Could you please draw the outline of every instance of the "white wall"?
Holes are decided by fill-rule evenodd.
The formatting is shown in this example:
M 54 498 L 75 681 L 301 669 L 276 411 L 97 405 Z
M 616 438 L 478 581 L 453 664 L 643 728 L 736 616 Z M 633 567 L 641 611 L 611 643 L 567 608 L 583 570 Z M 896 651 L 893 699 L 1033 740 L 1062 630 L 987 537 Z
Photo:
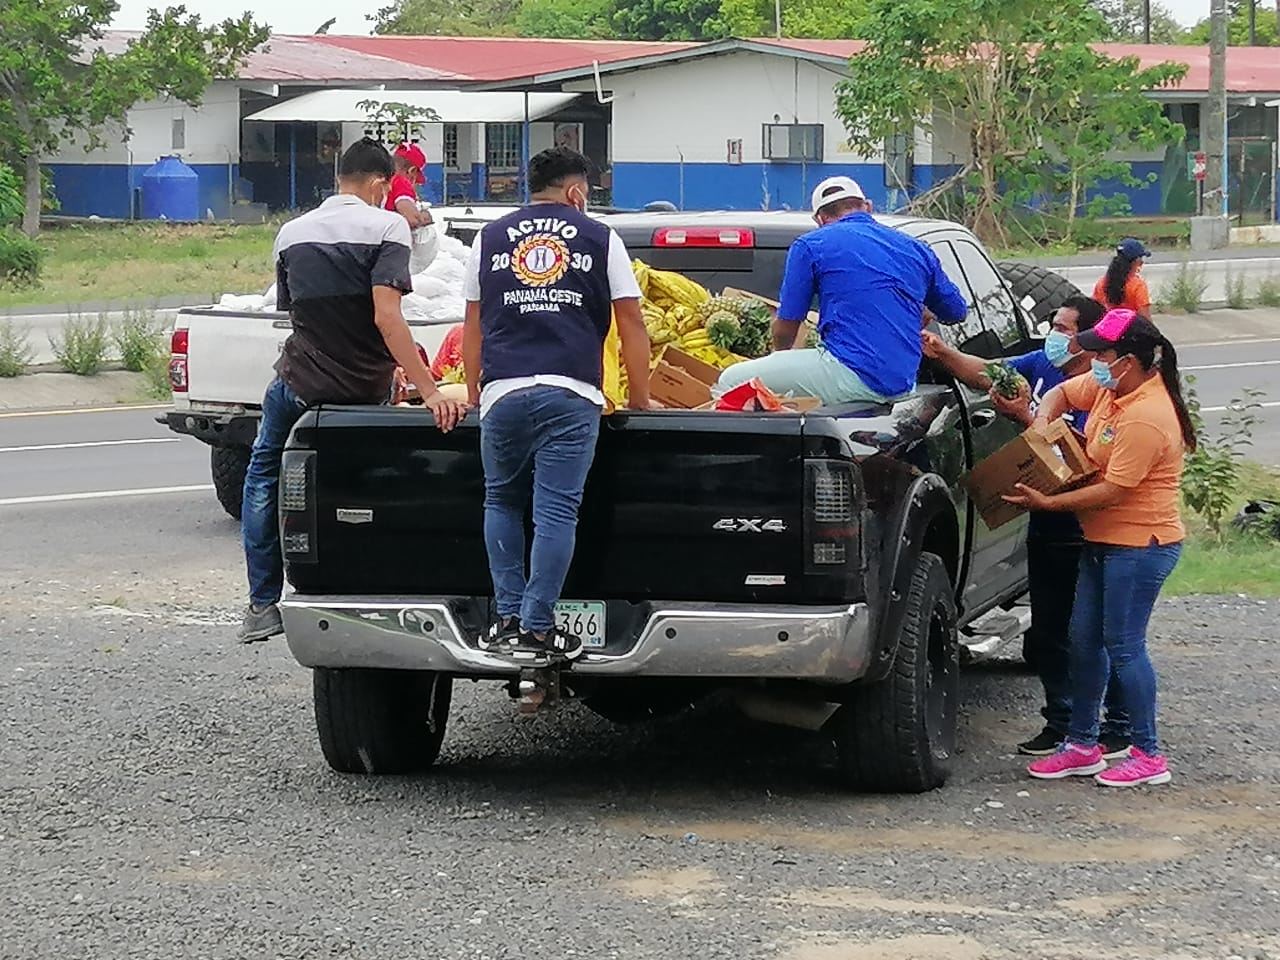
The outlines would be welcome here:
M 239 86 L 233 82 L 214 82 L 197 109 L 177 101 L 156 100 L 139 103 L 128 112 L 128 122 L 131 133 L 127 144 L 121 142 L 122 132 L 118 127 L 108 130 L 106 147 L 86 153 L 83 138 L 64 144 L 56 154 L 45 158 L 45 163 L 82 164 L 132 164 L 149 166 L 162 156 L 176 154 L 189 164 L 223 164 L 239 162 L 240 147 Z M 185 121 L 185 148 L 175 149 L 173 145 L 173 120 L 178 118 Z
M 679 162 L 678 147 L 687 163 L 725 163 L 729 139 L 743 140 L 743 163 L 761 163 L 763 123 L 824 123 L 824 163 L 881 162 L 880 155 L 864 159 L 852 153 L 846 145 L 846 130 L 835 115 L 837 74 L 810 63 L 776 55 L 737 52 L 604 77 L 606 88 L 613 90 L 612 159 L 616 162 Z M 567 90 L 594 91 L 594 80 L 565 86 Z

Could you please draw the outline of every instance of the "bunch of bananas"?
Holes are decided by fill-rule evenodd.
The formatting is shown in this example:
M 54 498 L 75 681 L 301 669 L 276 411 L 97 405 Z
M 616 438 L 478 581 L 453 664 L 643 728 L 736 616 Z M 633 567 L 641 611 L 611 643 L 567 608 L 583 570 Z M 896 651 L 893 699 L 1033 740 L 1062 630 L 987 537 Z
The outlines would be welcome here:
M 641 306 L 652 349 L 651 367 L 656 364 L 666 346 L 670 344 L 702 361 L 722 369 L 745 359 L 716 345 L 708 334 L 705 324 L 707 315 L 705 305 L 714 300 L 708 290 L 675 272 L 656 270 L 639 260 L 634 260 L 632 266 L 643 296 Z

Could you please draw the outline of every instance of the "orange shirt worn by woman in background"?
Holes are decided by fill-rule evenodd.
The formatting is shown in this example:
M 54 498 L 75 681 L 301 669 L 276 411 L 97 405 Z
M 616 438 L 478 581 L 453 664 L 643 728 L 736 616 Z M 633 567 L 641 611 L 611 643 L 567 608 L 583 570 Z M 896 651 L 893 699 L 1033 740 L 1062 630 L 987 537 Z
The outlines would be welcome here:
M 1072 409 L 1088 409 L 1086 453 L 1099 469 L 1098 479 L 1081 489 L 1048 496 L 1019 484 L 1008 500 L 1035 510 L 1075 511 L 1086 537 L 1071 624 L 1073 704 L 1068 736 L 1057 753 L 1030 764 L 1028 773 L 1042 780 L 1092 774 L 1105 787 L 1165 783 L 1172 779 L 1156 738 L 1156 677 L 1147 651 L 1146 631 L 1154 605 L 1164 582 L 1178 562 L 1185 533 L 1179 514 L 1179 487 L 1185 453 L 1197 446 L 1191 419 L 1182 395 L 1174 348 L 1154 325 L 1129 310 L 1112 310 L 1091 330 L 1078 334 L 1078 347 L 1095 353 L 1091 374 L 1075 378 L 1051 390 L 1040 403 L 1035 426 L 1043 427 Z M 1099 714 L 1111 667 L 1115 672 L 1131 722 L 1133 747 L 1127 760 L 1109 770 L 1098 746 Z
M 1150 251 L 1141 241 L 1134 238 L 1125 238 L 1119 245 L 1105 275 L 1095 285 L 1093 297 L 1109 309 L 1126 309 L 1132 311 L 1145 320 L 1151 320 L 1151 299 L 1148 287 L 1141 275 L 1144 259 L 1152 255 Z

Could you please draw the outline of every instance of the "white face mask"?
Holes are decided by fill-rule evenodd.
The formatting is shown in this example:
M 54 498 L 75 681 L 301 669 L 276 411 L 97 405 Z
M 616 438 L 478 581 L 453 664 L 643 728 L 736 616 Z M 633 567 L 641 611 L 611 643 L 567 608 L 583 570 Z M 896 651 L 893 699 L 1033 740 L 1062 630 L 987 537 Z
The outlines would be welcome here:
M 568 197 L 572 205 L 576 207 L 583 213 L 587 213 L 588 205 L 587 191 L 581 190 L 569 192 Z

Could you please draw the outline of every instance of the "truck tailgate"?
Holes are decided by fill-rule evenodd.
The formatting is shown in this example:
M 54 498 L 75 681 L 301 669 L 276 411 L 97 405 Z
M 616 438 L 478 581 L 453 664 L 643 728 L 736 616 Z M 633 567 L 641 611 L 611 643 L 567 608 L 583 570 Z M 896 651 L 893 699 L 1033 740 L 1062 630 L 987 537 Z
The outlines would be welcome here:
M 563 596 L 577 600 L 698 600 L 710 602 L 798 602 L 801 598 L 804 561 L 804 506 L 803 420 L 800 416 L 671 412 L 619 414 L 605 419 L 580 516 L 576 555 Z M 402 408 L 324 408 L 295 432 L 294 446 L 315 451 L 313 470 L 315 554 L 310 562 L 290 562 L 290 579 L 299 590 L 312 593 L 488 596 L 491 590 L 483 538 L 483 480 L 475 415 L 455 431 L 442 436 L 422 410 Z
M 184 308 L 178 312 L 176 326 L 188 330 L 188 401 L 197 404 L 259 406 L 266 388 L 275 376 L 274 366 L 292 329 L 288 313 L 236 311 L 217 308 Z M 448 323 L 411 323 L 410 328 L 416 342 L 432 359 L 452 325 Z
M 223 404 L 260 405 L 266 387 L 274 378 L 274 364 L 292 327 L 287 314 L 220 311 L 182 310 L 178 317 L 179 325 L 186 324 L 188 331 L 188 397 L 193 402 L 213 402 Z

